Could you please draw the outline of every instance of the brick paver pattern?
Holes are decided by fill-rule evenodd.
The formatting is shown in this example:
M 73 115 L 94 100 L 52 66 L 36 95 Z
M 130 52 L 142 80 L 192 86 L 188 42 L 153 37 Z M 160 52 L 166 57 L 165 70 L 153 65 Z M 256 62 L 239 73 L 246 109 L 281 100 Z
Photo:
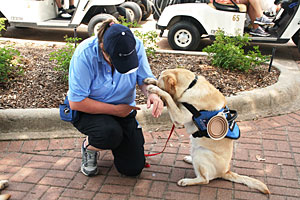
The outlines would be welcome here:
M 257 178 L 267 184 L 272 194 L 267 196 L 245 186 L 220 179 L 214 180 L 205 185 L 182 187 L 177 186 L 177 181 L 182 178 L 195 176 L 192 166 L 183 162 L 183 157 L 189 154 L 189 137 L 184 129 L 176 129 L 170 140 L 164 153 L 146 159 L 151 164 L 151 168 L 145 168 L 141 175 L 137 177 L 128 177 L 120 175 L 116 170 L 113 164 L 113 157 L 110 151 L 102 151 L 98 161 L 100 174 L 94 177 L 86 177 L 80 171 L 81 158 L 80 147 L 83 138 L 72 138 L 37 140 L 0 141 L 0 179 L 9 179 L 9 186 L 2 193 L 11 193 L 12 199 L 39 200 L 55 199 L 64 200 L 70 199 L 125 200 L 167 199 L 202 200 L 218 199 L 222 200 L 233 199 L 253 199 L 262 200 L 266 199 L 287 200 L 293 200 L 300 199 L 300 110 L 286 115 L 264 118 L 253 121 L 238 122 L 242 133 L 241 138 L 235 142 L 231 170 L 237 173 Z M 169 130 L 165 131 L 153 131 L 145 132 L 145 153 L 152 153 L 161 151 L 169 134 Z

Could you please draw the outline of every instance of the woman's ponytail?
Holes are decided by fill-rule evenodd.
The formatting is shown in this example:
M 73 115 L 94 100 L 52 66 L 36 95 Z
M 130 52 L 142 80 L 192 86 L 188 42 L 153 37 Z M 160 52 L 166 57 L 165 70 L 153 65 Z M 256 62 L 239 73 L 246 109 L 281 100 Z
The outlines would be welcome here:
M 114 24 L 120 23 L 117 20 L 113 19 L 108 19 L 106 20 L 105 20 L 101 26 L 100 26 L 98 34 L 98 38 L 99 44 L 103 42 L 103 36 L 105 32 L 108 28 Z

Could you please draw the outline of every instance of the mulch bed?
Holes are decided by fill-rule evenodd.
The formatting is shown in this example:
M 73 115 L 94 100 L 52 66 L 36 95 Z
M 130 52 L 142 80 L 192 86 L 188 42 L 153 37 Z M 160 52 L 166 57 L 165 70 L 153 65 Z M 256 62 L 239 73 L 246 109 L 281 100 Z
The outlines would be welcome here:
M 25 108 L 58 108 L 58 105 L 63 102 L 65 96 L 68 89 L 67 83 L 62 80 L 62 73 L 54 70 L 56 65 L 55 61 L 49 61 L 50 53 L 62 47 L 61 46 L 45 44 L 23 43 L 0 42 L 0 46 L 4 45 L 13 44 L 15 48 L 21 52 L 22 60 L 21 66 L 24 70 L 24 74 L 12 79 L 6 84 L 0 85 L 0 109 Z M 263 65 L 252 71 L 245 73 L 236 71 L 234 72 L 211 66 L 209 62 L 205 56 L 186 55 L 178 54 L 168 54 L 156 53 L 156 56 L 149 58 L 149 63 L 154 74 L 157 78 L 163 70 L 172 68 L 183 67 L 203 76 L 226 96 L 236 95 L 239 92 L 252 90 L 258 88 L 263 88 L 271 85 L 277 82 L 280 72 L 275 68 L 271 68 L 271 72 L 268 72 L 269 65 Z M 143 104 L 146 102 L 144 97 L 138 89 L 137 94 L 137 104 Z

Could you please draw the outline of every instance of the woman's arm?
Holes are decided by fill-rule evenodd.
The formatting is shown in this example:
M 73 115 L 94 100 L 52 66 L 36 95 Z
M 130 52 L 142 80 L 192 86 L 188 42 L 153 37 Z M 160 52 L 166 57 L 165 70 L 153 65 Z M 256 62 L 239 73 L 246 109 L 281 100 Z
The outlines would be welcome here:
M 89 98 L 85 98 L 85 99 L 79 102 L 75 102 L 69 101 L 70 106 L 72 110 L 75 110 L 87 113 L 94 114 L 105 114 L 112 115 L 120 117 L 125 117 L 133 110 L 138 110 L 141 108 L 137 107 L 131 106 L 127 104 L 120 104 L 118 105 L 110 104 L 94 100 Z

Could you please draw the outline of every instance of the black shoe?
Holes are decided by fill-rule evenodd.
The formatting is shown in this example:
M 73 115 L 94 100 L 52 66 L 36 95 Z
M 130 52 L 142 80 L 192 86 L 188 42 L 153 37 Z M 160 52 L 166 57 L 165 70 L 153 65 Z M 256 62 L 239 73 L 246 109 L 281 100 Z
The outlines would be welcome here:
M 72 15 L 68 13 L 65 9 L 59 9 L 58 14 L 59 17 L 69 19 L 73 16 Z
M 76 7 L 73 5 L 72 5 L 68 7 L 70 8 L 65 11 L 71 15 L 73 15 L 74 11 L 75 13 Z

